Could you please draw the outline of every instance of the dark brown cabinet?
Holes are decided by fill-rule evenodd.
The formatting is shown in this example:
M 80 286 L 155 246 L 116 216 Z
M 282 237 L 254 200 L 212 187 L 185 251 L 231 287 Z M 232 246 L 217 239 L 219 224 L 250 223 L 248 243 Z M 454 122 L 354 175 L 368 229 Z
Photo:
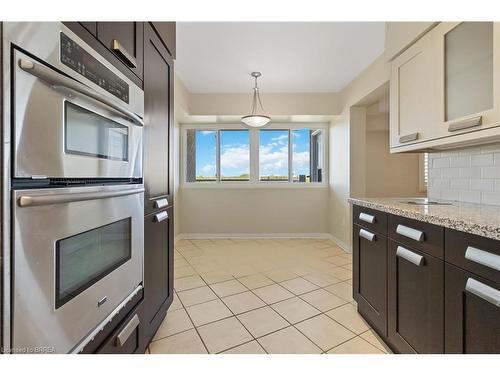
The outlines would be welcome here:
M 97 22 L 97 37 L 100 42 L 118 57 L 119 60 L 138 77 L 142 80 L 143 76 L 143 54 L 144 22 Z
M 450 264 L 446 264 L 445 277 L 446 290 L 445 325 L 445 352 L 452 354 L 500 354 L 500 285 L 484 279 Z
M 144 301 L 141 317 L 144 327 L 140 342 L 145 346 L 150 342 L 164 318 L 173 298 L 174 205 L 173 186 L 173 85 L 174 74 L 172 58 L 154 29 L 149 23 L 144 23 L 144 60 L 145 122 L 143 137 L 144 155 L 145 214 L 144 271 Z
M 379 233 L 372 232 L 367 229 L 355 224 L 353 230 L 353 271 L 354 275 L 353 284 L 353 295 L 358 305 L 358 311 L 372 326 L 380 335 L 387 336 L 387 238 Z
M 407 247 L 389 239 L 388 254 L 388 339 L 401 353 L 443 353 L 444 311 L 444 261 L 427 254 Z
M 149 215 L 145 217 L 144 230 L 145 239 L 144 248 L 144 302 L 141 317 L 144 324 L 144 339 L 147 344 L 154 335 L 165 316 L 166 312 L 172 301 L 173 297 L 173 208 L 169 208 Z
M 172 205 L 173 201 L 172 191 L 173 185 L 173 87 L 174 80 L 173 67 L 173 61 L 171 57 L 153 28 L 147 23 L 145 31 L 144 49 L 145 53 L 145 68 L 144 81 L 145 99 L 144 158 L 145 206 L 146 213 L 150 213 L 160 208 Z

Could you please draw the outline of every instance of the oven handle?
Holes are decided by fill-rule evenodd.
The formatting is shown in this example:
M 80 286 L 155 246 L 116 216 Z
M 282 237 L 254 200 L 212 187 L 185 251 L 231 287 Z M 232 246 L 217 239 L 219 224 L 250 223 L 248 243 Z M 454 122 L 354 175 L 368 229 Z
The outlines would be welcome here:
M 74 94 L 92 98 L 98 102 L 112 108 L 120 113 L 128 119 L 140 126 L 144 126 L 144 121 L 134 113 L 126 108 L 89 87 L 73 79 L 56 72 L 50 68 L 27 59 L 19 59 L 18 63 L 20 68 L 25 71 L 52 85 L 54 88 L 61 87 L 69 90 Z
M 136 194 L 144 192 L 144 188 L 136 188 L 132 189 L 112 191 L 107 191 L 87 193 L 52 194 L 48 195 L 41 195 L 35 196 L 23 195 L 18 198 L 18 204 L 20 207 L 35 206 L 40 206 L 66 203 L 99 199 L 124 196 Z

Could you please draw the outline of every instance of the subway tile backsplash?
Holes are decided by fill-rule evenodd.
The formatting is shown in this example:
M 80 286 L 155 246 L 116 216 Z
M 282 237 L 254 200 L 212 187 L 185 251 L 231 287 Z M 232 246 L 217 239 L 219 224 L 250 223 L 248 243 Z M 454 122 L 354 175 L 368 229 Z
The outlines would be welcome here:
M 428 198 L 453 200 L 494 205 L 500 205 L 500 144 L 491 145 L 429 154 L 429 179 Z

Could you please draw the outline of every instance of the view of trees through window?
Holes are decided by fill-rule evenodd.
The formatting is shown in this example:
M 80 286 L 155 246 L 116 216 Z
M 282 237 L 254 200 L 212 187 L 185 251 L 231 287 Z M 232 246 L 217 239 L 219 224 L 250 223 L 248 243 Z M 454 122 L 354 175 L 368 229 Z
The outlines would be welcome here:
M 302 128 L 298 129 L 269 129 L 251 130 L 258 132 L 258 143 L 251 146 L 249 130 L 231 129 L 212 130 L 190 129 L 186 131 L 186 182 L 226 182 L 255 181 L 251 176 L 251 158 L 258 158 L 258 180 L 262 182 L 288 182 L 301 183 L 322 182 L 322 171 L 323 149 L 322 130 L 318 129 Z

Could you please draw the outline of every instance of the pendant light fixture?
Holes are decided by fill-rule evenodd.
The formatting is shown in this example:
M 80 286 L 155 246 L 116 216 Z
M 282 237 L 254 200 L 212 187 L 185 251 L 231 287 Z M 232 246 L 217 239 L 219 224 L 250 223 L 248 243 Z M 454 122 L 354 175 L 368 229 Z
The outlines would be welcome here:
M 261 76 L 261 72 L 252 72 L 251 75 L 255 80 L 255 85 L 253 91 L 253 96 L 251 114 L 242 117 L 241 120 L 244 124 L 248 126 L 257 128 L 265 126 L 271 119 L 270 117 L 264 114 L 264 109 L 261 102 L 258 85 L 257 84 L 257 79 Z M 259 115 L 258 106 L 260 106 L 261 111 Z

